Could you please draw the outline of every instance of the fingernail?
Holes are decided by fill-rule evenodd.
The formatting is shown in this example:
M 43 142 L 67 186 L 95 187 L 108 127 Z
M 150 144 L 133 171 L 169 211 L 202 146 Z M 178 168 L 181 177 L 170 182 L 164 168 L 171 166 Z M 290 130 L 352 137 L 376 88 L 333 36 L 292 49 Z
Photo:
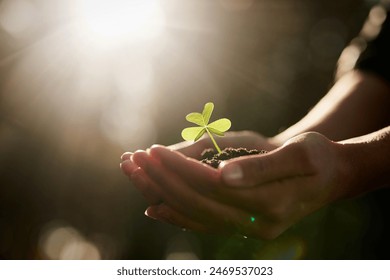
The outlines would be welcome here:
M 155 214 L 154 208 L 150 207 L 149 208 L 148 207 L 144 213 L 146 216 L 155 220 L 157 220 L 158 219 L 156 215 Z
M 241 181 L 243 177 L 243 172 L 240 166 L 236 164 L 232 163 L 231 164 L 223 165 L 222 166 L 222 176 L 226 183 L 233 183 L 233 184 Z
M 125 152 L 121 157 L 121 159 L 122 161 L 127 160 L 129 160 L 133 153 L 129 152 Z
M 157 145 L 155 144 L 151 146 L 149 150 L 151 151 L 152 149 L 154 153 L 154 149 L 155 151 L 157 147 L 157 150 L 160 146 L 161 145 Z
M 161 206 L 153 206 L 149 207 L 145 212 L 145 215 L 153 219 L 163 221 L 169 222 L 169 214 Z

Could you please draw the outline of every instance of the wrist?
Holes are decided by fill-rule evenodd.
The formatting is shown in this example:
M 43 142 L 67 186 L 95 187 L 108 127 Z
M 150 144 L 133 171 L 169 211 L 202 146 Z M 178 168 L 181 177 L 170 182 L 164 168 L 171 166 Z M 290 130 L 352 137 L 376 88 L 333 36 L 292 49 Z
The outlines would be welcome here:
M 340 194 L 340 198 L 350 198 L 358 196 L 367 192 L 373 191 L 390 185 L 390 126 L 377 132 L 360 137 L 346 140 L 338 142 L 340 148 L 341 164 L 340 168 L 342 176 L 343 186 L 344 186 Z

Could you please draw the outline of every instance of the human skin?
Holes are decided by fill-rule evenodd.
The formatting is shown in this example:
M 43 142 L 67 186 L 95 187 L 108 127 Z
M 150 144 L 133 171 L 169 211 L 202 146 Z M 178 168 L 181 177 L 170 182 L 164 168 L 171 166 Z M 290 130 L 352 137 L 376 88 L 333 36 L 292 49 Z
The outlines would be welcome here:
M 389 120 L 390 88 L 388 84 L 376 77 L 364 73 L 352 72 L 340 80 L 309 114 L 298 123 L 273 138 L 266 138 L 252 132 L 242 132 L 230 134 L 221 146 L 230 145 L 234 146 L 241 145 L 249 148 L 266 147 L 271 151 L 266 154 L 243 157 L 226 161 L 217 170 L 207 166 L 194 159 L 209 142 L 207 138 L 194 145 L 181 144 L 171 147 L 154 146 L 146 151 L 138 151 L 133 154 L 125 153 L 122 157 L 122 169 L 151 204 L 145 213 L 150 217 L 190 229 L 201 231 L 234 234 L 238 233 L 264 239 L 271 239 L 276 237 L 302 218 L 332 202 L 357 196 L 390 184 L 390 133 Z

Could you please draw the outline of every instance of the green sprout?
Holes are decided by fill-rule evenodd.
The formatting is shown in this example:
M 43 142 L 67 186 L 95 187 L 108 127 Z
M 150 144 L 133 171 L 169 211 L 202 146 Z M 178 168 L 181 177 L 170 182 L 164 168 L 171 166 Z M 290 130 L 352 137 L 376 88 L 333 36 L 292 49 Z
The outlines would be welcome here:
M 197 141 L 207 132 L 217 151 L 221 154 L 221 150 L 214 139 L 213 134 L 220 136 L 224 136 L 224 132 L 226 132 L 231 126 L 231 121 L 226 118 L 219 119 L 209 124 L 209 121 L 215 105 L 211 102 L 205 104 L 204 108 L 202 113 L 194 112 L 191 113 L 186 116 L 186 120 L 190 122 L 198 125 L 198 127 L 190 127 L 183 129 L 181 134 L 184 140 L 190 140 Z

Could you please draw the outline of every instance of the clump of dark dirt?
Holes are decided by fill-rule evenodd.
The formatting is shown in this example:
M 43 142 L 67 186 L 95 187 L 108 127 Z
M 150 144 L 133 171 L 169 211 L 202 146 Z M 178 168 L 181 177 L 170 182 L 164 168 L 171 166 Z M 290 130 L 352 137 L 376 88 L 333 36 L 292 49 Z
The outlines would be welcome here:
M 218 168 L 219 164 L 223 161 L 230 159 L 248 155 L 252 155 L 268 153 L 264 150 L 259 150 L 255 149 L 249 150 L 245 148 L 225 148 L 219 155 L 215 150 L 211 149 L 207 149 L 202 152 L 201 157 L 201 162 L 209 165 L 215 168 Z

